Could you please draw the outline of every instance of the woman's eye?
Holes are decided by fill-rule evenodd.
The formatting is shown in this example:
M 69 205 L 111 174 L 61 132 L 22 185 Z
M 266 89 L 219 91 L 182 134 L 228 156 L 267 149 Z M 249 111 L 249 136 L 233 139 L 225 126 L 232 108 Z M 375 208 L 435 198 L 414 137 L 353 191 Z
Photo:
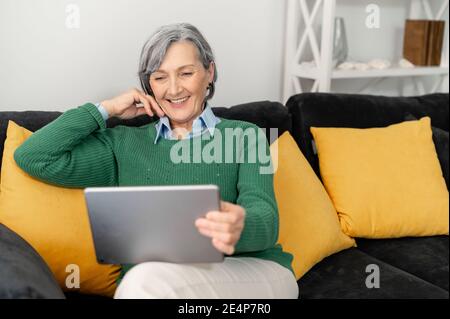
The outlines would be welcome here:
M 183 75 L 181 76 L 190 76 L 194 73 L 190 72 L 186 72 L 181 74 Z
M 167 76 L 159 75 L 155 75 L 151 77 L 154 81 L 160 81 L 165 79 L 166 77 Z

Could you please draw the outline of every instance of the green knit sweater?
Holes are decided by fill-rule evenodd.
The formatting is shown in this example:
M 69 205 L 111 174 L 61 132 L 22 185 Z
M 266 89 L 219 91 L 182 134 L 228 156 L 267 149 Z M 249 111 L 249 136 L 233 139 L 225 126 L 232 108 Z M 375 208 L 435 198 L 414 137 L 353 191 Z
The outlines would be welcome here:
M 291 270 L 292 255 L 283 251 L 281 245 L 277 244 L 279 223 L 277 206 L 273 188 L 273 174 L 260 174 L 261 167 L 267 168 L 268 164 L 250 160 L 251 156 L 244 156 L 239 162 L 237 154 L 234 158 L 234 162 L 224 159 L 230 148 L 225 149 L 226 132 L 232 129 L 258 129 L 255 125 L 247 122 L 222 119 L 217 125 L 214 135 L 210 136 L 210 141 L 222 139 L 222 163 L 199 161 L 199 153 L 192 150 L 199 142 L 203 151 L 208 143 L 207 138 L 197 137 L 180 141 L 161 138 L 154 144 L 156 133 L 155 122 L 139 127 L 118 126 L 114 128 L 106 128 L 105 122 L 95 105 L 88 103 L 79 107 L 67 111 L 55 120 L 37 131 L 16 150 L 14 157 L 17 164 L 27 173 L 46 182 L 64 187 L 79 188 L 99 186 L 185 185 L 196 184 L 215 184 L 219 186 L 221 199 L 240 205 L 246 210 L 245 226 L 235 249 L 234 257 L 255 257 L 274 261 Z M 245 154 L 255 151 L 259 143 L 255 143 L 242 134 L 235 137 Z M 175 145 L 179 154 L 183 153 L 183 159 L 173 161 Z M 268 149 L 267 141 L 262 136 L 264 145 Z M 122 274 L 130 268 L 126 265 Z M 256 140 L 261 143 L 261 138 Z

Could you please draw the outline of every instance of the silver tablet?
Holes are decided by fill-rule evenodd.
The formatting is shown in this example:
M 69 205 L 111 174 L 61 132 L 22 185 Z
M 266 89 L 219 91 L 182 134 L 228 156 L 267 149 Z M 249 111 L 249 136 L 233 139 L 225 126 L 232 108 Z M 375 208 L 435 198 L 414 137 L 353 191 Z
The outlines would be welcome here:
M 128 187 L 102 187 L 86 188 L 84 191 L 94 242 L 97 259 L 99 263 L 115 264 L 134 264 L 151 261 L 158 261 L 178 263 L 201 263 L 222 262 L 225 256 L 213 246 L 210 238 L 201 235 L 195 225 L 195 220 L 203 216 L 209 211 L 219 209 L 219 191 L 217 185 L 188 185 L 186 186 L 150 186 Z

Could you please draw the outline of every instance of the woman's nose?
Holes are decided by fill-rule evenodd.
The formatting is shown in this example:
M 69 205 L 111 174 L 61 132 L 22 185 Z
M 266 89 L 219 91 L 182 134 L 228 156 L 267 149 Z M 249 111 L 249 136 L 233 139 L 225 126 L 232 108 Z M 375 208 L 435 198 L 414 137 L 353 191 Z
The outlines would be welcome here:
M 171 97 L 177 97 L 180 92 L 181 94 L 182 88 L 179 84 L 177 79 L 172 79 L 170 82 L 168 92 Z

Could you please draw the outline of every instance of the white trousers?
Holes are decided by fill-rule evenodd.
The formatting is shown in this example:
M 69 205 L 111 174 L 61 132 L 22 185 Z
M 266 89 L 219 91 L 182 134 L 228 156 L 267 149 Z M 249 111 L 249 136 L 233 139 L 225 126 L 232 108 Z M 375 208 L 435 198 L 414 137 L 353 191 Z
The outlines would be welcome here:
M 243 258 L 227 257 L 223 263 L 201 264 L 178 264 L 159 262 L 149 262 L 136 265 L 127 272 L 116 290 L 114 298 L 125 299 L 140 299 L 147 298 L 164 299 L 168 298 L 185 299 L 270 299 L 274 298 L 289 299 L 298 299 L 298 288 L 296 280 L 292 272 L 275 262 L 257 258 L 241 257 Z

